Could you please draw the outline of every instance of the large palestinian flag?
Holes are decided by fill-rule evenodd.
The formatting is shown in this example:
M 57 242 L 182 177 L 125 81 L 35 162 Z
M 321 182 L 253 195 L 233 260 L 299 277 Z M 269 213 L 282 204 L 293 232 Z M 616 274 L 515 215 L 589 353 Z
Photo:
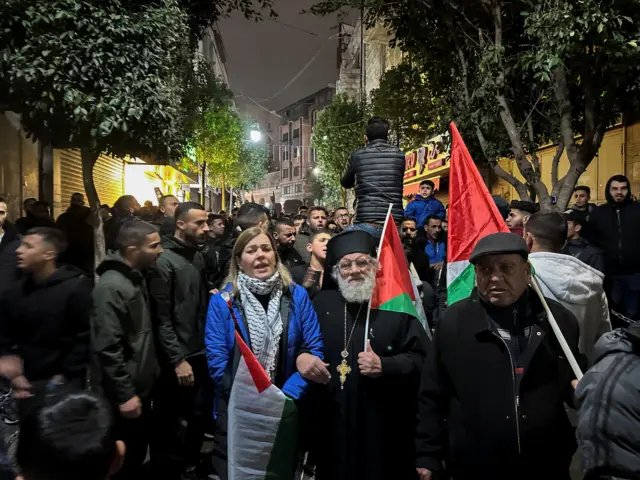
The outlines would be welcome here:
M 475 272 L 473 266 L 468 261 L 472 251 L 479 239 L 490 234 L 509 231 L 493 200 L 453 121 L 451 127 L 452 143 L 449 184 L 449 209 L 448 218 L 449 222 L 447 256 L 447 283 L 448 303 L 451 304 L 468 297 L 475 285 Z
M 383 310 L 404 313 L 414 316 L 427 328 L 426 321 L 417 289 L 410 273 L 401 240 L 393 218 L 389 210 L 386 218 L 378 252 L 378 260 L 381 266 L 380 270 L 377 272 L 376 283 L 371 299 L 370 305 L 371 309 Z
M 272 384 L 266 372 L 239 334 L 235 332 L 236 343 L 242 353 L 232 386 L 228 406 L 228 480 L 292 479 L 294 474 L 298 443 L 298 416 L 294 401 L 286 396 Z

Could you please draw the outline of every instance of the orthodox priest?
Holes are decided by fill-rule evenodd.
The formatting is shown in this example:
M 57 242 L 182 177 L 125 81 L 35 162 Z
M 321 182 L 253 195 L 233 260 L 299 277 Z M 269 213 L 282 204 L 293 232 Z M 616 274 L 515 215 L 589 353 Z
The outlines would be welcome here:
M 328 242 L 323 288 L 313 301 L 318 316 L 325 343 L 325 364 L 305 352 L 298 357 L 298 367 L 303 376 L 322 385 L 313 397 L 313 420 L 318 422 L 312 430 L 311 458 L 316 462 L 316 480 L 394 480 L 417 479 L 413 438 L 416 424 L 417 402 L 420 374 L 428 343 L 426 333 L 418 320 L 405 314 L 371 310 L 369 329 L 365 332 L 368 305 L 376 280 L 379 264 L 375 257 L 377 241 L 366 231 L 353 230 L 339 234 Z

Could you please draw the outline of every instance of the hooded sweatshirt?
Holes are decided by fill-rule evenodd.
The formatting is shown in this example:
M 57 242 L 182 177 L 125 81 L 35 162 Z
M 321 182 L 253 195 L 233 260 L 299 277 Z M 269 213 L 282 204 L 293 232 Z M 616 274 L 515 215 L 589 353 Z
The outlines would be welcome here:
M 613 181 L 629 181 L 623 176 L 614 176 L 608 180 L 605 190 L 607 203 L 594 209 L 589 218 L 590 241 L 603 250 L 605 259 L 605 274 L 610 275 L 626 275 L 640 273 L 640 257 L 637 253 L 637 247 L 640 243 L 640 203 L 632 202 L 629 192 L 623 202 L 615 202 L 610 193 L 610 186 Z
M 76 268 L 68 266 L 60 266 L 53 275 L 41 283 L 35 282 L 30 275 L 25 275 L 3 292 L 0 307 L 0 354 L 12 353 L 22 357 L 25 375 L 29 381 L 48 380 L 57 375 L 63 375 L 67 380 L 83 386 L 89 359 L 89 318 L 91 306 L 92 281 Z
M 579 348 L 581 353 L 588 355 L 591 351 L 595 343 L 602 334 L 611 330 L 611 325 L 607 301 L 603 286 L 604 275 L 576 258 L 565 254 L 546 252 L 538 252 L 529 254 L 529 260 L 532 265 L 544 296 L 557 301 L 574 314 L 580 326 Z

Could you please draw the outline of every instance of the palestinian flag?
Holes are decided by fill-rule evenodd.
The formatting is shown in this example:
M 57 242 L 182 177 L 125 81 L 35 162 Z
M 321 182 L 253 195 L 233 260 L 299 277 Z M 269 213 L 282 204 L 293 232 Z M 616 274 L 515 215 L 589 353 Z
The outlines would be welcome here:
M 293 400 L 285 396 L 277 387 L 272 384 L 266 372 L 250 349 L 236 330 L 235 337 L 241 356 L 232 386 L 228 406 L 228 479 L 233 480 L 289 479 L 294 475 L 298 443 L 298 419 L 297 410 Z
M 416 296 L 401 240 L 393 218 L 389 210 L 385 222 L 378 252 L 378 257 L 381 267 L 377 274 L 375 287 L 371 299 L 370 308 L 374 309 L 404 313 L 411 315 L 423 322 L 416 309 Z
M 479 239 L 490 234 L 509 231 L 493 200 L 453 121 L 451 125 L 452 144 L 449 183 L 449 222 L 447 256 L 447 286 L 448 304 L 454 303 L 469 296 L 475 285 L 475 272 L 473 266 L 468 261 L 472 251 Z

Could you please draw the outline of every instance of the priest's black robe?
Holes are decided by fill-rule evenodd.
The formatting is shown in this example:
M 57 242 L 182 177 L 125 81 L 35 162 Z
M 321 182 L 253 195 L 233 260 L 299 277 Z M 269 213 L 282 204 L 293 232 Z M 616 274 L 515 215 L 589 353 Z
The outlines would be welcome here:
M 310 426 L 311 458 L 316 462 L 316 480 L 417 480 L 415 465 L 415 432 L 420 375 L 429 340 L 418 320 L 405 314 L 372 310 L 368 335 L 374 352 L 381 358 L 382 374 L 375 378 L 361 375 L 358 365 L 358 353 L 364 351 L 365 325 L 367 304 L 363 305 L 348 351 L 348 363 L 351 368 L 342 391 L 337 368 L 342 360 L 341 353 L 344 348 L 344 301 L 338 290 L 324 290 L 315 297 L 314 302 L 325 344 L 325 362 L 330 364 L 331 380 L 329 386 L 317 386 L 312 405 L 312 422 Z M 347 304 L 347 337 L 351 330 L 360 305 Z

